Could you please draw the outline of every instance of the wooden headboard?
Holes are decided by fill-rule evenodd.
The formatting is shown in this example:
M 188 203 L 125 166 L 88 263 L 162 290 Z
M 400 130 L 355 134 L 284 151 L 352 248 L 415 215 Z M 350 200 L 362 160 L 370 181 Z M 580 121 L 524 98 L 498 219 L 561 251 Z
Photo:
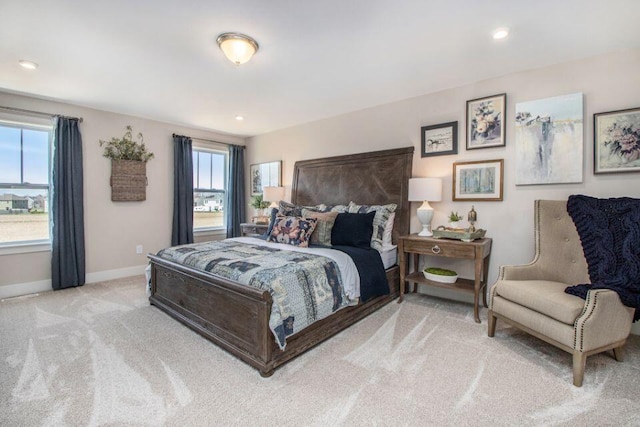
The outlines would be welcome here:
M 408 199 L 408 181 L 411 175 L 414 147 L 403 148 L 301 161 L 295 162 L 292 186 L 292 203 L 302 205 L 313 205 L 323 203 L 330 205 L 344 204 L 348 205 L 350 201 L 366 205 L 396 203 L 397 207 L 393 233 L 393 243 L 397 243 L 397 236 L 409 234 L 410 206 Z

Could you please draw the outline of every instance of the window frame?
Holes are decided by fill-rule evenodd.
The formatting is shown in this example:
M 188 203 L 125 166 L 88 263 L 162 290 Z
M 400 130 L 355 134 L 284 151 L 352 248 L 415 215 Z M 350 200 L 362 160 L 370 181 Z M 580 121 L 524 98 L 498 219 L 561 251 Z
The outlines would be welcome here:
M 13 189 L 20 190 L 47 190 L 47 203 L 51 208 L 52 182 L 53 145 L 54 131 L 54 125 L 50 120 L 27 117 L 7 115 L 2 114 L 0 117 L 0 126 L 17 129 L 21 129 L 20 154 L 20 182 L 0 182 L 0 189 L 7 192 Z M 23 130 L 43 131 L 48 133 L 48 137 L 47 146 L 48 150 L 47 157 L 47 184 L 33 184 L 28 182 L 24 183 L 24 161 Z M 50 208 L 48 214 L 49 232 L 48 239 L 19 240 L 7 242 L 0 242 L 0 255 L 50 251 L 52 242 L 51 237 L 51 209 Z
M 226 209 L 227 211 L 226 200 L 228 191 L 228 171 L 229 157 L 228 150 L 210 146 L 204 146 L 200 144 L 192 147 L 192 153 L 201 152 L 222 155 L 224 159 L 223 174 L 224 188 L 222 189 L 223 199 L 223 222 L 221 226 L 205 227 L 200 227 L 196 228 L 194 223 L 193 230 L 194 234 L 199 235 L 215 233 L 226 229 Z M 221 193 L 218 191 L 205 188 L 199 188 L 194 181 L 193 186 L 194 200 L 195 198 L 195 193 Z M 194 162 L 193 169 L 194 175 L 199 179 L 199 161 L 196 165 Z M 211 183 L 213 176 L 213 165 L 211 165 L 210 171 L 211 177 L 210 175 Z M 195 212 L 195 202 L 194 204 L 194 214 Z

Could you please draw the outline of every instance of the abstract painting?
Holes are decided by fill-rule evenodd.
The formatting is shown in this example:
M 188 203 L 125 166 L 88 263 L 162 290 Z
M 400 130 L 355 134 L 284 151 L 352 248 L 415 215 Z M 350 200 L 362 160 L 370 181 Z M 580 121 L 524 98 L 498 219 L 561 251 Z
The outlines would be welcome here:
M 583 179 L 583 95 L 579 93 L 525 102 L 516 104 L 516 185 L 552 184 L 567 183 L 581 183 Z

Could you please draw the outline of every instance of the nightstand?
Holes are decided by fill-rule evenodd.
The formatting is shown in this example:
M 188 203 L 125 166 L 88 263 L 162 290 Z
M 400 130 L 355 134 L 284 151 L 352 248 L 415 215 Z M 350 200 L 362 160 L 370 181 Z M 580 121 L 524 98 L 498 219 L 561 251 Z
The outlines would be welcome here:
M 256 236 L 263 235 L 267 232 L 268 224 L 243 223 L 240 224 L 242 236 Z
M 402 302 L 406 282 L 414 282 L 414 293 L 419 284 L 473 294 L 474 298 L 474 314 L 476 323 L 480 323 L 479 314 L 479 296 L 482 291 L 483 304 L 487 308 L 486 294 L 487 288 L 488 270 L 492 241 L 490 237 L 467 242 L 445 239 L 437 239 L 430 237 L 422 237 L 415 234 L 402 236 L 398 239 L 398 249 L 400 272 L 400 295 L 398 303 Z M 421 271 L 407 273 L 408 254 L 413 254 L 414 260 L 414 269 L 419 266 L 419 258 L 421 254 L 436 258 L 441 257 L 467 259 L 473 261 L 475 276 L 473 280 L 460 278 L 453 284 L 447 284 L 433 281 L 426 279 Z

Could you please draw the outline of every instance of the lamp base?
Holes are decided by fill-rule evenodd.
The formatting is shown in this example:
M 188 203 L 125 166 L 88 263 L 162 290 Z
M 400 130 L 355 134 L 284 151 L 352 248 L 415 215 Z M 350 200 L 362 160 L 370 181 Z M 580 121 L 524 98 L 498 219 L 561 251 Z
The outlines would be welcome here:
M 431 223 L 434 213 L 434 209 L 429 205 L 428 201 L 424 201 L 422 205 L 417 209 L 417 215 L 423 227 L 422 231 L 417 236 L 428 237 L 434 236 L 431 230 Z
M 423 229 L 418 233 L 418 236 L 427 237 L 432 237 L 433 235 L 430 225 L 423 225 Z

